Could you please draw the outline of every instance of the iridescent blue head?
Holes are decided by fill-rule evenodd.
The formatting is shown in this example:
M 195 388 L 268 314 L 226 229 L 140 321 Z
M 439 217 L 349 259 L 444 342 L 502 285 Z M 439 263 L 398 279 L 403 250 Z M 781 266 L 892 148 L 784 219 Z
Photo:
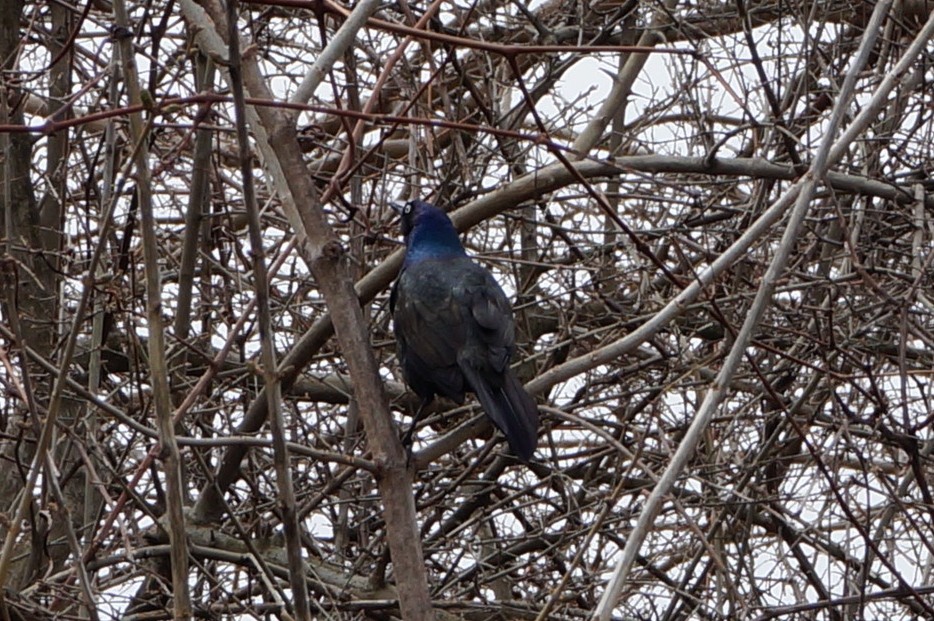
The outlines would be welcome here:
M 466 255 L 457 232 L 447 214 L 436 206 L 421 200 L 413 200 L 403 204 L 393 203 L 391 207 L 401 215 L 401 226 L 407 249 L 405 263 L 409 264 L 424 259 L 437 259 Z

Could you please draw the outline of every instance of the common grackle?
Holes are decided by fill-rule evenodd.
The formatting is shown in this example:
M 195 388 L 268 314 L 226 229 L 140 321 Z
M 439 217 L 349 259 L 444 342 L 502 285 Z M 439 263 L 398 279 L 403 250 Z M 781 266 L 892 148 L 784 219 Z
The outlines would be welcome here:
M 423 411 L 437 394 L 461 404 L 467 391 L 475 393 L 486 413 L 505 435 L 514 454 L 527 463 L 536 448 L 539 419 L 535 403 L 508 365 L 515 348 L 514 324 L 511 305 L 491 273 L 468 257 L 447 214 L 427 202 L 414 200 L 394 207 L 401 214 L 406 253 L 402 270 L 392 289 L 390 300 L 399 358 L 405 380 L 422 401 L 412 429 Z

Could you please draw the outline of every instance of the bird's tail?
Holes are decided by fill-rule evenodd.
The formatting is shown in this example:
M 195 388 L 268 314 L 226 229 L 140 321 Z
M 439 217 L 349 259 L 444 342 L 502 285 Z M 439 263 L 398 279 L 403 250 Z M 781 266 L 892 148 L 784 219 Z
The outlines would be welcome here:
M 529 462 L 536 448 L 538 437 L 539 417 L 536 403 L 523 387 L 516 376 L 508 369 L 504 375 L 491 381 L 477 370 L 463 365 L 462 369 L 468 381 L 486 413 L 506 437 L 513 453 L 523 462 Z

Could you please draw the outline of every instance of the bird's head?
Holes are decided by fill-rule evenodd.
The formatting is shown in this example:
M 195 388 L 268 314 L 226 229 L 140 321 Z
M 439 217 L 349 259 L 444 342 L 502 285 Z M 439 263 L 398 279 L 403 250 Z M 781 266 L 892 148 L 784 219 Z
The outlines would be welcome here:
M 391 207 L 401 216 L 401 227 L 404 236 L 408 237 L 412 230 L 418 227 L 440 227 L 446 223 L 450 224 L 449 218 L 442 210 L 428 202 L 420 200 L 413 200 L 403 203 L 391 203 Z
M 446 254 L 463 254 L 463 249 L 456 230 L 448 215 L 439 208 L 425 201 L 417 200 L 412 200 L 405 203 L 391 203 L 391 207 L 401 215 L 401 228 L 408 248 Z

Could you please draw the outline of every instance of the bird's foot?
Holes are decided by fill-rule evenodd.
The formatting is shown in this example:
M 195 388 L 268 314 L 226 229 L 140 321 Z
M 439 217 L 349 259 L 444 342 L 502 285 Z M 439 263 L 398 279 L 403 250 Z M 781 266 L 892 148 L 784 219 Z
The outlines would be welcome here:
M 403 435 L 401 439 L 406 455 L 406 468 L 408 469 L 411 465 L 413 454 L 413 438 L 415 427 L 414 422 Z

